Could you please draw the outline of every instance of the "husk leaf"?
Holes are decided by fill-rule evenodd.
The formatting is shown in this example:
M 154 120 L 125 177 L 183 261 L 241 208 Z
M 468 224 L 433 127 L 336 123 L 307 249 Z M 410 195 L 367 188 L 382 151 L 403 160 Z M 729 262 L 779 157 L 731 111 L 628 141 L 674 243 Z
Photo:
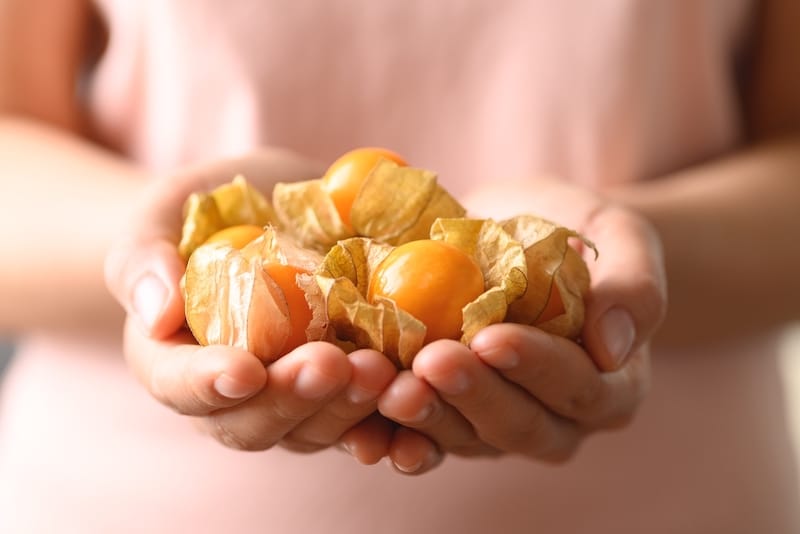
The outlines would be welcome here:
M 585 307 L 584 298 L 590 287 L 590 276 L 586 264 L 577 251 L 570 247 L 566 252 L 564 260 L 554 276 L 554 282 L 560 293 L 565 309 L 564 313 L 544 322 L 534 323 L 537 327 L 552 334 L 573 339 L 579 337 L 583 326 L 585 315 Z
M 262 268 L 270 263 L 277 263 L 294 266 L 307 272 L 309 274 L 297 274 L 296 283 L 304 292 L 304 296 L 312 313 L 312 318 L 306 330 L 306 337 L 308 341 L 326 340 L 327 328 L 327 315 L 325 311 L 324 299 L 314 281 L 313 274 L 322 261 L 322 256 L 315 251 L 301 247 L 285 233 L 277 231 L 274 227 L 267 226 L 262 236 L 253 241 L 242 249 L 242 254 L 253 261 L 259 262 Z M 269 278 L 268 274 L 264 275 Z
M 330 327 L 333 331 L 336 339 L 359 348 L 370 348 L 382 352 L 398 366 L 409 366 L 413 357 L 423 345 L 426 328 L 420 321 L 398 307 L 390 299 L 378 299 L 370 304 L 366 299 L 370 276 L 392 249 L 389 245 L 378 243 L 366 238 L 350 238 L 335 245 L 325 257 L 317 272 L 316 280 L 326 300 L 326 308 Z
M 552 333 L 566 337 L 574 338 L 578 336 L 582 327 L 584 314 L 584 295 L 588 292 L 589 282 L 588 270 L 582 258 L 569 244 L 569 238 L 576 238 L 581 240 L 596 252 L 594 245 L 578 233 L 541 218 L 531 215 L 523 215 L 501 222 L 503 228 L 523 245 L 525 252 L 528 285 L 525 293 L 509 306 L 507 321 L 525 324 L 533 324 Z M 564 313 L 543 323 L 539 323 L 538 319 L 548 304 L 553 283 L 558 288 L 565 309 Z M 566 267 L 565 259 L 569 258 L 569 267 Z
M 196 192 L 189 196 L 184 206 L 184 221 L 181 238 L 178 248 L 180 256 L 185 260 L 214 233 L 228 227 L 243 224 L 250 224 L 264 226 L 276 221 L 275 212 L 265 197 L 241 176 L 236 176 L 231 182 L 220 186 L 209 193 Z
M 265 362 L 273 361 L 282 355 L 291 330 L 291 319 L 285 296 L 279 285 L 263 270 L 266 263 L 282 263 L 312 272 L 318 267 L 321 257 L 315 253 L 301 248 L 268 226 L 263 235 L 239 250 L 223 244 L 208 244 L 198 247 L 189 259 L 182 286 L 185 300 L 185 313 L 188 325 L 200 344 L 224 344 L 248 350 Z M 312 319 L 306 331 L 307 340 L 325 339 L 327 328 L 324 300 L 310 274 L 297 276 L 297 283 L 305 292 L 305 297 L 312 312 Z
M 370 237 L 378 241 L 396 245 L 419 239 L 426 239 L 429 235 L 431 226 L 437 218 L 450 218 L 463 217 L 466 211 L 450 194 L 437 183 L 437 176 L 433 171 L 402 166 L 390 160 L 382 160 L 372 171 L 366 179 L 354 201 L 350 215 L 353 228 L 359 235 Z
M 366 298 L 372 273 L 395 247 L 365 238 L 352 238 L 341 242 L 331 249 L 324 259 L 318 271 L 317 282 L 326 298 L 329 321 L 337 337 L 359 347 L 369 347 L 383 352 L 401 367 L 410 367 L 414 357 L 424 343 L 426 331 L 424 324 L 398 307 L 391 299 L 378 298 L 370 304 Z M 526 266 L 523 246 L 511 237 L 500 225 L 492 220 L 452 219 L 436 219 L 430 231 L 430 239 L 445 241 L 457 247 L 474 258 L 484 276 L 485 292 L 463 308 L 462 343 L 469 343 L 476 332 L 484 327 L 504 320 L 509 304 L 526 291 Z
M 353 232 L 344 224 L 332 200 L 325 190 L 321 179 L 300 182 L 276 184 L 273 190 L 273 202 L 278 220 L 284 229 L 304 247 L 326 252 L 338 241 L 353 236 Z
M 290 333 L 290 325 L 286 301 L 276 283 L 264 273 L 259 261 L 245 257 L 240 251 L 224 244 L 211 244 L 198 247 L 189 259 L 184 279 L 185 312 L 188 325 L 198 342 L 203 345 L 219 344 L 236 347 L 253 353 L 263 361 L 268 362 L 277 358 Z
M 462 342 L 468 344 L 477 331 L 491 324 L 501 322 L 505 319 L 509 305 L 525 293 L 528 282 L 526 276 L 527 269 L 524 251 L 520 242 L 514 239 L 497 223 L 488 219 L 438 219 L 432 226 L 430 235 L 431 239 L 444 241 L 457 247 L 473 257 L 477 262 L 483 274 L 486 290 L 475 300 L 463 308 Z

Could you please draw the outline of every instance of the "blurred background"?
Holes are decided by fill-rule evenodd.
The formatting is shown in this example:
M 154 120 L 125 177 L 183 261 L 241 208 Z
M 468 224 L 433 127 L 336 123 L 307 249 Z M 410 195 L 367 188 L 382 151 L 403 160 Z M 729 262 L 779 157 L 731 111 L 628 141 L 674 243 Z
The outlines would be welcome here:
M 10 359 L 12 351 L 12 345 L 8 342 L 0 340 L 0 378 L 3 371 L 7 365 Z

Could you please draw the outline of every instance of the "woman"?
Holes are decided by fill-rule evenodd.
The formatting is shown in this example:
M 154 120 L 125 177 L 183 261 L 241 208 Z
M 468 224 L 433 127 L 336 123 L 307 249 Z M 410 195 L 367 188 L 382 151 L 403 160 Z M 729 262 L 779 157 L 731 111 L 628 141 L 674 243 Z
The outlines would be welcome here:
M 84 1 L 3 0 L 2 133 L 4 193 L 15 202 L 3 214 L 4 246 L 2 327 L 25 338 L 3 390 L 0 525 L 12 531 L 84 531 L 473 532 L 584 532 L 792 532 L 798 530 L 796 476 L 784 425 L 773 343 L 775 329 L 796 316 L 798 250 L 786 245 L 796 232 L 800 76 L 795 64 L 797 8 L 790 2 L 598 2 L 577 6 L 539 2 L 336 3 L 97 2 L 100 18 Z M 395 373 L 371 350 L 347 355 L 327 345 L 305 345 L 265 370 L 241 350 L 196 347 L 178 330 L 183 317 L 176 283 L 182 267 L 173 253 L 179 206 L 187 193 L 243 173 L 267 191 L 274 182 L 319 177 L 325 162 L 355 145 L 391 146 L 416 165 L 439 171 L 441 182 L 474 212 L 492 216 L 535 211 L 587 233 L 599 246 L 582 348 L 532 329 L 505 325 L 485 330 L 468 349 L 445 341 L 425 348 L 411 372 Z M 112 242 L 107 285 L 129 312 L 123 353 L 145 387 L 137 386 L 119 357 L 119 317 L 101 285 L 101 260 Z M 390 469 L 360 467 L 333 446 L 342 445 L 363 464 L 387 456 L 398 470 L 422 475 L 406 479 Z M 670 310 L 648 356 L 664 309 L 664 264 L 669 281 Z M 151 402 L 145 392 L 195 419 L 179 417 Z M 196 432 L 191 420 L 227 448 Z M 238 448 L 272 450 L 247 455 Z M 620 433 L 595 434 L 628 424 Z M 388 420 L 402 425 L 390 435 Z

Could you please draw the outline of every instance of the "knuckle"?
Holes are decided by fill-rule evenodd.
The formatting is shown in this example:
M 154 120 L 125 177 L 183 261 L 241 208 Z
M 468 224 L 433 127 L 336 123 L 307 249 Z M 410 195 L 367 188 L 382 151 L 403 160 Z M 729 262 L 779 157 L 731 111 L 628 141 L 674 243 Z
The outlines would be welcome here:
M 281 401 L 278 399 L 273 399 L 266 408 L 274 420 L 280 421 L 281 426 L 286 426 L 293 428 L 309 417 L 309 413 L 301 408 L 290 403 Z
M 608 400 L 599 405 L 594 415 L 581 420 L 587 428 L 614 430 L 625 428 L 633 422 L 640 406 L 649 391 L 649 375 L 647 371 L 647 359 L 636 357 L 631 359 L 629 367 L 617 373 L 618 380 L 611 386 L 615 392 Z
M 579 388 L 574 392 L 566 397 L 562 405 L 557 407 L 557 412 L 579 419 L 587 417 L 598 410 L 599 407 L 603 405 L 605 398 L 604 390 L 595 383 L 590 383 Z
M 655 331 L 661 324 L 667 316 L 667 291 L 666 282 L 656 273 L 641 273 L 627 281 L 630 294 L 636 297 L 631 311 L 634 313 L 637 326 L 647 333 Z
M 529 410 L 522 417 L 518 417 L 516 422 L 507 421 L 478 431 L 478 436 L 486 442 L 508 452 L 526 453 L 532 450 L 541 448 L 541 443 L 546 439 L 545 432 L 546 422 L 544 413 L 540 410 Z
M 142 372 L 146 376 L 145 384 L 150 394 L 160 402 L 166 405 L 182 415 L 190 415 L 201 416 L 226 406 L 226 402 L 221 400 L 206 380 L 204 375 L 193 372 L 192 368 L 199 360 L 194 349 L 179 345 L 166 348 L 164 353 L 152 359 L 149 367 Z
M 207 411 L 207 404 L 198 396 L 191 384 L 186 382 L 188 375 L 186 367 L 187 360 L 180 354 L 180 347 L 171 347 L 166 357 L 156 359 L 151 370 L 149 384 L 150 392 L 161 402 L 169 406 L 182 415 L 193 415 Z
M 287 434 L 286 438 L 298 444 L 302 444 L 306 448 L 310 447 L 317 449 L 326 447 L 336 443 L 341 436 L 345 431 L 356 423 L 358 419 L 338 414 L 332 408 L 305 424 L 300 425 Z
M 183 408 L 182 403 L 175 402 L 174 395 L 168 386 L 164 370 L 164 364 L 157 363 L 164 360 L 157 360 L 154 364 L 150 371 L 146 385 L 149 392 L 156 400 L 165 405 L 184 415 L 188 415 L 188 411 Z
M 370 405 L 366 408 L 355 408 L 347 402 L 333 402 L 327 406 L 325 413 L 328 418 L 336 425 L 344 427 L 351 425 L 366 416 L 372 411 Z
M 284 448 L 293 452 L 302 453 L 313 453 L 325 449 L 333 443 L 319 443 L 296 437 L 293 433 L 288 435 L 280 441 L 280 445 Z
M 475 457 L 498 456 L 500 453 L 497 448 L 493 447 L 477 438 L 448 447 L 448 452 L 466 458 Z
M 212 437 L 225 446 L 234 450 L 247 451 L 257 451 L 269 449 L 274 445 L 274 442 L 264 439 L 255 432 L 251 432 L 247 434 L 243 434 L 232 429 L 225 423 L 225 418 L 217 416 L 209 416 L 209 432 Z
M 667 293 L 665 283 L 659 278 L 653 275 L 642 275 L 635 283 L 635 290 L 639 297 L 637 302 L 640 303 L 640 309 L 641 319 L 643 319 L 649 330 L 655 330 L 663 321 L 667 313 Z
M 182 415 L 190 415 L 184 410 L 183 410 L 171 400 L 161 387 L 157 379 L 151 378 L 150 382 L 148 383 L 147 388 L 150 393 L 158 402 L 171 408 Z

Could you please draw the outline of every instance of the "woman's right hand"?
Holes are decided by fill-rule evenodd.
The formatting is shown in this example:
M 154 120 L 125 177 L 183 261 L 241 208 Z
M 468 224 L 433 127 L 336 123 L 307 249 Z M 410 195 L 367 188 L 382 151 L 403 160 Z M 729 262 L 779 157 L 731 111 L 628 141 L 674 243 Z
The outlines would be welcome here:
M 384 424 L 371 425 L 368 416 L 376 411 L 377 399 L 397 373 L 392 364 L 379 352 L 363 350 L 348 354 L 328 343 L 307 343 L 266 367 L 253 353 L 226 346 L 199 346 L 184 325 L 184 301 L 178 284 L 186 266 L 177 253 L 183 203 L 191 192 L 210 189 L 242 173 L 257 189 L 269 193 L 276 182 L 304 180 L 321 176 L 323 167 L 287 151 L 265 150 L 234 160 L 222 161 L 188 170 L 172 178 L 154 181 L 145 189 L 134 218 L 110 251 L 106 263 L 106 284 L 127 313 L 123 350 L 128 364 L 151 395 L 179 413 L 198 417 L 201 426 L 224 445 L 238 449 L 261 450 L 280 444 L 295 451 L 311 451 L 337 444 L 341 435 L 362 421 L 363 438 L 354 454 L 363 463 L 377 462 L 384 455 L 392 430 Z

